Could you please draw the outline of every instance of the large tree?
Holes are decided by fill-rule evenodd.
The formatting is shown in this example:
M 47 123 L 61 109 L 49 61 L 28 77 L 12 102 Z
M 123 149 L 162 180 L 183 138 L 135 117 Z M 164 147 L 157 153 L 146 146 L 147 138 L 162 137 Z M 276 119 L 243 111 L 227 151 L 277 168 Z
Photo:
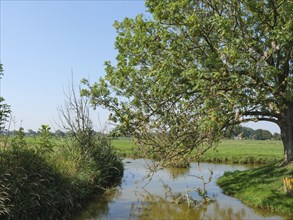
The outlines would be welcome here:
M 166 162 L 173 158 L 182 158 L 195 149 L 201 154 L 220 138 L 224 131 L 237 124 L 250 121 L 269 121 L 279 125 L 284 146 L 285 161 L 293 161 L 293 75 L 292 71 L 293 23 L 292 19 L 293 3 L 288 0 L 176 0 L 146 0 L 146 5 L 150 14 L 149 19 L 140 14 L 134 19 L 125 18 L 123 22 L 115 22 L 114 26 L 118 34 L 115 45 L 118 52 L 116 66 L 106 61 L 106 76 L 91 86 L 88 82 L 89 89 L 83 92 L 92 97 L 92 104 L 106 107 L 113 112 L 110 118 L 115 122 L 119 122 L 121 129 L 132 132 L 143 146 L 148 146 L 152 153 Z

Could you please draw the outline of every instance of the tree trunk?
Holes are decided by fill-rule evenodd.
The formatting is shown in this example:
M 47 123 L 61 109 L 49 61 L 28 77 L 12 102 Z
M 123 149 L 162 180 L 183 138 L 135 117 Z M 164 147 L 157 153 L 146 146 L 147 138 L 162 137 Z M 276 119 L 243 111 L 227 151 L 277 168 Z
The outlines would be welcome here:
M 284 156 L 285 162 L 288 162 L 293 161 L 293 102 L 292 102 L 290 103 L 289 103 L 288 107 L 284 115 L 284 121 L 283 119 L 280 128 L 281 126 L 281 135 L 284 147 Z

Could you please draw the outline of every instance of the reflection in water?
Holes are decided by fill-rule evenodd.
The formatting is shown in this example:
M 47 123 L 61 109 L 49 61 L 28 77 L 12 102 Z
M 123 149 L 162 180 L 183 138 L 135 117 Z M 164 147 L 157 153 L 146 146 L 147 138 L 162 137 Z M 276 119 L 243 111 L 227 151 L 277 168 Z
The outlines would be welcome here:
M 121 194 L 121 192 L 119 188 L 108 189 L 102 196 L 99 195 L 93 202 L 89 204 L 85 210 L 83 210 L 82 215 L 76 219 L 108 219 L 108 216 L 109 218 L 111 212 L 109 204 L 111 204 L 112 203 L 114 199 L 119 198 L 119 197 Z
M 141 159 L 133 160 L 127 158 L 125 165 L 125 170 L 122 185 L 115 190 L 111 190 L 101 198 L 99 198 L 77 217 L 76 220 L 95 219 L 226 219 L 286 219 L 286 217 L 279 216 L 267 213 L 257 210 L 257 213 L 252 209 L 242 204 L 239 200 L 227 196 L 221 193 L 221 189 L 217 186 L 215 182 L 218 177 L 222 175 L 224 171 L 232 171 L 238 169 L 242 170 L 247 168 L 243 166 L 219 164 L 209 164 L 205 163 L 201 164 L 203 177 L 208 179 L 209 173 L 208 168 L 211 168 L 214 172 L 213 180 L 206 186 L 208 191 L 208 196 L 212 197 L 215 196 L 216 202 L 207 205 L 195 206 L 189 209 L 186 201 L 176 201 L 185 190 L 201 187 L 203 183 L 198 178 L 194 178 L 194 175 L 199 175 L 197 168 L 197 164 L 192 164 L 190 168 L 186 169 L 171 169 L 171 168 L 160 170 L 154 174 L 151 181 L 144 189 L 145 182 L 143 182 L 146 171 L 145 162 Z M 196 199 L 197 193 L 191 194 L 191 196 Z
M 183 177 L 186 174 L 190 172 L 190 167 L 186 168 L 165 168 L 165 172 L 166 171 L 170 174 L 170 178 L 171 178 L 175 179 L 179 177 Z
M 133 203 L 131 207 L 130 214 L 130 218 L 135 217 L 142 220 L 145 219 L 228 219 L 243 219 L 248 216 L 243 208 L 236 211 L 237 212 L 233 211 L 232 207 L 222 208 L 218 202 L 208 205 L 204 205 L 192 208 L 192 209 L 188 208 L 186 204 L 176 204 L 169 201 L 159 196 L 149 194 L 145 192 L 143 196 L 143 202 L 137 203 Z

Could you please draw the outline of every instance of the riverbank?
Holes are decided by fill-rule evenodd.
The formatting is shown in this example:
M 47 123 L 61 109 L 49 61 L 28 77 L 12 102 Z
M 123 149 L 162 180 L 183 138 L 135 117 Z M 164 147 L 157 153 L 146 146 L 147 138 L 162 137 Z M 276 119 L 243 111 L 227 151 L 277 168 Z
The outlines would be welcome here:
M 93 145 L 90 153 L 88 153 L 72 142 L 61 141 L 56 145 L 48 139 L 44 141 L 31 143 L 26 141 L 26 139 L 20 136 L 15 139 L 15 141 L 6 146 L 0 146 L 0 219 L 71 219 L 72 215 L 78 210 L 82 208 L 93 198 L 103 194 L 104 189 L 119 183 L 123 175 L 123 166 L 122 162 L 114 153 L 111 147 L 108 146 L 108 141 L 100 139 Z
M 286 194 L 283 189 L 283 178 L 287 176 L 289 177 L 293 177 L 293 162 L 286 166 L 282 166 L 276 163 L 274 164 L 252 169 L 243 171 L 226 172 L 223 176 L 218 179 L 217 183 L 223 190 L 225 194 L 233 196 L 239 199 L 246 204 L 251 207 L 260 208 L 274 212 L 282 214 L 292 215 L 293 219 L 293 197 Z
M 201 162 L 227 163 L 252 164 L 267 164 L 279 161 L 283 159 L 283 146 L 281 141 L 273 140 L 267 140 L 263 141 L 257 140 L 222 140 L 219 144 L 216 150 L 208 150 L 201 158 Z M 117 139 L 112 142 L 114 148 L 120 156 L 127 157 L 138 157 L 142 154 L 138 151 L 136 146 L 132 143 L 130 139 Z
M 237 197 L 246 204 L 250 206 L 288 215 L 289 214 L 293 213 L 293 198 L 285 194 L 283 190 L 283 178 L 286 176 L 293 177 L 293 164 L 283 167 L 278 165 L 278 162 L 283 159 L 283 146 L 281 141 L 271 140 L 262 141 L 250 140 L 223 140 L 215 150 L 209 150 L 201 157 L 201 162 L 226 163 L 253 164 L 265 165 L 265 166 L 254 169 L 243 171 L 228 172 L 218 180 L 218 183 L 222 188 L 226 194 Z M 114 147 L 119 153 L 123 155 L 139 156 L 136 146 L 131 141 L 126 139 L 116 140 L 113 143 Z

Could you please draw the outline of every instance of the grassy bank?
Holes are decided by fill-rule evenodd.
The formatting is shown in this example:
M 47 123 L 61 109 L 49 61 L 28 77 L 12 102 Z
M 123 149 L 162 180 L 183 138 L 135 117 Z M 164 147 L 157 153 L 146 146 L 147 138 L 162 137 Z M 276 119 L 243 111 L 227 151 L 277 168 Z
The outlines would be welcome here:
M 279 161 L 283 158 L 283 146 L 281 141 L 269 140 L 264 141 L 252 140 L 223 140 L 215 150 L 210 150 L 205 153 L 202 157 L 202 161 L 208 162 L 233 163 L 241 163 L 266 164 Z M 132 143 L 130 139 L 117 139 L 112 142 L 114 149 L 122 156 L 138 157 L 140 154 L 137 150 L 136 146 Z
M 73 142 L 50 140 L 39 140 L 36 142 L 24 138 L 20 138 L 13 143 L 0 148 L 0 219 L 70 219 L 73 213 L 87 204 L 93 196 L 102 193 L 103 189 L 117 184 L 120 180 L 123 174 L 123 166 L 121 161 L 114 153 L 107 140 L 102 138 L 96 140 L 89 152 L 82 149 Z M 43 147 L 47 144 L 50 148 Z
M 262 167 L 244 171 L 226 172 L 223 176 L 219 178 L 218 183 L 226 194 L 231 195 L 236 197 L 246 204 L 250 206 L 264 209 L 282 214 L 288 215 L 293 219 L 293 198 L 285 194 L 283 188 L 283 178 L 286 176 L 293 177 L 293 163 L 292 163 L 284 167 L 280 166 L 277 164 L 269 165 Z

